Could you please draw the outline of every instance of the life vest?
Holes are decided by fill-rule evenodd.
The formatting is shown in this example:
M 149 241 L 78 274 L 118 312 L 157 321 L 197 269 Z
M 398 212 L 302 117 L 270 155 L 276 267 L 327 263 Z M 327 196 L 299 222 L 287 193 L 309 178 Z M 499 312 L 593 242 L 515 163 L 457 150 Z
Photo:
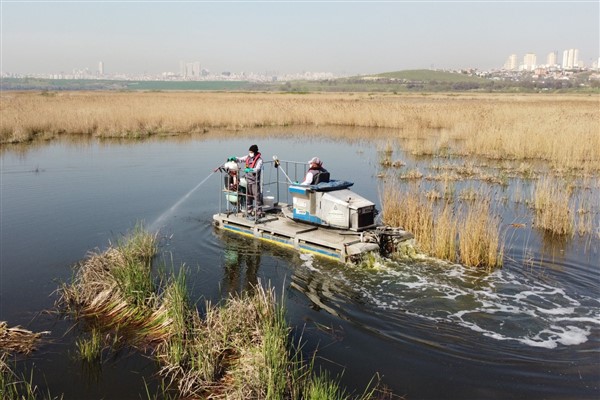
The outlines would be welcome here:
M 330 176 L 329 172 L 325 169 L 323 167 L 319 166 L 320 167 L 313 168 L 309 168 L 309 172 L 312 172 L 313 175 L 311 185 L 313 185 L 317 184 L 321 182 L 329 182 L 330 178 Z
M 257 152 L 251 160 L 251 158 L 247 158 L 245 162 L 246 169 L 247 168 L 255 168 L 255 166 L 257 162 L 261 157 L 261 153 L 259 152 Z

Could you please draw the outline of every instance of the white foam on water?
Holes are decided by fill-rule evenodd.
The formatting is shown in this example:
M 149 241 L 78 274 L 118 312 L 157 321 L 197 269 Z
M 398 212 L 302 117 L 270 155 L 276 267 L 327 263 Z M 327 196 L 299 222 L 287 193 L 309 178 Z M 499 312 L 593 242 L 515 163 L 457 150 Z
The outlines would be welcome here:
M 547 309 L 541 308 L 537 308 L 537 312 L 538 311 L 545 314 L 555 315 L 559 315 L 568 314 L 566 315 L 572 314 L 576 311 L 573 307 L 563 308 L 565 307 L 561 308 Z
M 302 265 L 310 270 L 314 271 L 318 270 L 313 266 L 314 261 L 314 257 L 312 254 L 308 253 L 300 253 L 300 258 L 303 262 Z
M 561 322 L 565 321 L 578 322 L 583 322 L 595 324 L 600 326 L 600 318 L 584 317 L 570 317 L 568 318 L 557 318 L 556 321 Z
M 455 323 L 487 337 L 502 341 L 514 341 L 527 346 L 552 349 L 562 346 L 575 346 L 586 342 L 592 332 L 592 328 L 600 325 L 600 300 L 569 294 L 556 283 L 549 284 L 532 280 L 526 276 L 520 276 L 504 270 L 498 270 L 486 275 L 478 274 L 459 265 L 446 263 L 442 265 L 418 264 L 404 265 L 382 260 L 375 260 L 375 269 L 354 269 L 353 274 L 359 274 L 348 279 L 343 272 L 329 276 L 329 280 L 342 280 L 367 303 L 380 310 L 401 312 L 434 321 Z
M 545 329 L 541 331 L 536 335 L 530 338 L 519 338 L 518 341 L 533 347 L 540 347 L 550 349 L 554 349 L 560 344 L 567 346 L 582 344 L 586 342 L 591 332 L 589 327 L 585 328 L 585 329 L 574 326 L 561 327 L 552 325 L 549 329 Z

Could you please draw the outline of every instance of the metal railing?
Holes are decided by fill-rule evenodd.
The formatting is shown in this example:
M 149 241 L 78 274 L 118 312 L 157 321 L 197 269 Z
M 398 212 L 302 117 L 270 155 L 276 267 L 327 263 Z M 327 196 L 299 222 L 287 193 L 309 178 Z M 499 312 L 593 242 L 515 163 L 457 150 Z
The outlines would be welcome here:
M 263 205 L 265 205 L 265 197 L 269 198 L 273 197 L 273 206 L 280 205 L 283 199 L 286 204 L 290 204 L 290 194 L 287 188 L 294 182 L 298 182 L 303 180 L 308 168 L 307 163 L 285 160 L 263 161 L 260 182 Z M 247 216 L 247 206 L 250 199 L 247 193 L 240 185 L 240 180 L 245 176 L 238 173 L 237 178 L 237 185 L 234 189 L 230 185 L 230 180 L 226 179 L 231 177 L 228 172 L 221 166 L 219 185 L 220 189 L 219 198 L 219 214 L 224 212 L 228 215 L 232 213 L 242 213 Z M 235 196 L 236 202 L 229 201 L 230 196 Z M 223 200 L 225 199 L 225 205 L 223 208 Z

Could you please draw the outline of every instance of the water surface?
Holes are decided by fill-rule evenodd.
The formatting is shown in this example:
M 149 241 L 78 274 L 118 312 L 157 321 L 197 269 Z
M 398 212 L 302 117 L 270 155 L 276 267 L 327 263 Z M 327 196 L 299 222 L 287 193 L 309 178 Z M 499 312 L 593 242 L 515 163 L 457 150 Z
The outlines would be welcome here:
M 284 135 L 241 135 L 243 140 L 165 138 L 139 142 L 54 142 L 20 152 L 5 149 L 2 153 L 0 319 L 38 331 L 52 331 L 37 351 L 19 366 L 34 369 L 39 385 L 68 399 L 101 398 L 137 399 L 145 396 L 145 380 L 153 389 L 156 366 L 150 358 L 126 349 L 113 353 L 100 367 L 82 364 L 76 360 L 74 341 L 79 332 L 73 321 L 44 311 L 52 309 L 58 284 L 71 278 L 74 265 L 90 250 L 102 249 L 141 221 L 162 233 L 159 262 L 176 269 L 185 266 L 192 296 L 201 305 L 205 299 L 217 300 L 259 282 L 271 284 L 284 299 L 289 323 L 306 342 L 305 352 L 317 350 L 319 365 L 342 375 L 342 383 L 352 390 L 361 391 L 376 373 L 395 394 L 427 399 L 530 398 L 598 398 L 600 375 L 600 320 L 598 240 L 590 236 L 557 241 L 529 228 L 504 235 L 508 244 L 504 268 L 488 273 L 428 258 L 407 262 L 378 259 L 366 266 L 344 265 L 214 229 L 211 220 L 219 205 L 219 177 L 210 173 L 230 155 L 244 155 L 249 145 L 256 142 L 267 160 L 275 153 L 282 159 L 305 161 L 319 155 L 334 178 L 355 181 L 353 190 L 379 204 L 381 142 L 330 140 L 324 128 L 322 138 Z M 511 200 L 515 181 L 507 188 L 490 186 L 502 209 L 502 230 L 508 231 L 510 222 L 532 219 L 527 208 Z M 429 162 L 398 153 L 394 154 L 408 163 L 405 170 Z

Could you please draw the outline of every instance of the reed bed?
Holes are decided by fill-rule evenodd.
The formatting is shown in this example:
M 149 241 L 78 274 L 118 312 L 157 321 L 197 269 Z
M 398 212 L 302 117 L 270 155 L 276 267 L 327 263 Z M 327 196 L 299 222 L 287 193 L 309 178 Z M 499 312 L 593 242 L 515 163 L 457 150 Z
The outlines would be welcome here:
M 276 305 L 274 291 L 257 286 L 252 292 L 232 297 L 219 306 L 206 303 L 203 316 L 188 298 L 184 271 L 154 283 L 150 275 L 151 261 L 156 249 L 155 236 L 137 229 L 132 238 L 102 252 L 91 254 L 79 267 L 72 283 L 61 288 L 58 303 L 78 318 L 102 331 L 105 337 L 122 334 L 127 343 L 152 352 L 159 362 L 166 397 L 174 391 L 178 396 L 187 398 L 228 399 L 254 399 L 349 398 L 334 380 L 314 374 L 311 365 L 302 360 L 301 352 L 292 346 L 282 307 Z M 373 397 L 374 389 L 352 398 L 366 399 Z M 302 397 L 307 393 L 326 393 L 326 397 Z M 92 350 L 81 353 L 93 355 L 98 346 L 94 344 Z
M 579 236 L 583 236 L 587 234 L 593 234 L 594 230 L 594 210 L 600 210 L 600 200 L 599 196 L 594 196 L 591 190 L 586 190 L 578 196 L 577 206 L 575 208 L 576 221 L 574 224 L 576 228 L 576 231 Z M 598 239 L 600 237 L 600 223 L 597 230 Z
M 103 137 L 141 137 L 158 134 L 175 134 L 205 132 L 210 129 L 219 128 L 234 130 L 271 126 L 334 126 L 391 128 L 397 130 L 394 136 L 415 154 L 445 155 L 449 154 L 482 156 L 494 159 L 547 160 L 559 168 L 595 171 L 600 169 L 600 112 L 597 96 L 547 95 L 395 95 L 388 94 L 372 95 L 353 93 L 343 94 L 317 93 L 302 95 L 272 93 L 109 92 L 60 92 L 52 96 L 45 96 L 35 93 L 3 92 L 0 98 L 0 110 L 3 116 L 0 128 L 0 144 L 51 138 L 63 134 L 88 135 Z
M 555 235 L 571 235 L 574 231 L 574 216 L 571 210 L 570 201 L 571 194 L 569 189 L 560 181 L 546 177 L 544 177 L 537 182 L 533 200 L 533 205 L 535 214 L 534 225 Z
M 457 247 L 457 236 L 459 228 L 455 217 L 452 204 L 449 202 L 445 202 L 435 221 L 434 228 L 432 235 L 432 247 L 431 251 L 437 258 L 453 261 L 457 259 L 457 255 L 456 251 Z M 465 259 L 461 250 L 461 257 L 466 265 L 474 265 L 465 260 Z M 463 239 L 464 235 L 462 233 L 459 238 Z
M 499 227 L 499 217 L 491 215 L 490 204 L 488 200 L 484 200 L 471 206 L 464 212 L 464 216 L 458 225 L 459 237 L 459 249 L 461 262 L 468 266 L 492 268 L 502 266 L 503 248 L 500 242 Z
M 401 227 L 413 234 L 420 250 L 431 254 L 433 247 L 434 212 L 433 207 L 434 202 L 422 198 L 419 194 L 420 190 L 420 186 L 416 184 L 411 185 L 409 189 L 405 192 L 400 191 L 398 184 L 385 184 L 381 196 L 382 207 L 382 223 L 396 227 Z
M 456 207 L 451 198 L 445 201 L 440 205 L 428 192 L 422 191 L 419 183 L 412 183 L 407 187 L 395 182 L 384 184 L 382 192 L 382 222 L 389 225 L 402 227 L 413 233 L 419 250 L 432 256 L 454 262 L 458 261 L 467 266 L 490 269 L 502 266 L 503 247 L 500 241 L 499 222 L 498 217 L 493 216 L 488 201 L 479 202 L 472 205 L 463 202 L 461 207 Z M 477 197 L 484 199 L 488 197 L 481 192 Z

